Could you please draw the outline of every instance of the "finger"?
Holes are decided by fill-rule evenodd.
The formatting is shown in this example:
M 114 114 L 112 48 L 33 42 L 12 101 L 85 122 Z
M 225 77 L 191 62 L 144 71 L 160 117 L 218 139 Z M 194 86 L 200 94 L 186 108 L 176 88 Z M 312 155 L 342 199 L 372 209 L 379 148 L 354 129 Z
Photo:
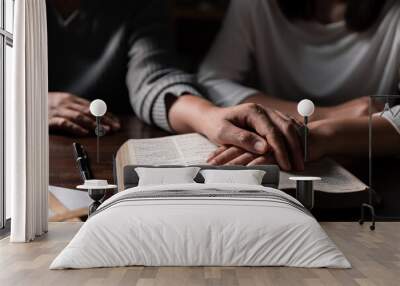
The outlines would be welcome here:
M 112 128 L 113 131 L 115 131 L 119 130 L 121 126 L 120 123 L 119 119 L 115 116 L 108 112 L 108 114 L 107 112 L 103 118 L 102 116 L 102 123 L 108 125 Z
M 111 112 L 107 112 L 105 116 L 111 117 L 109 118 L 112 120 L 120 122 L 118 121 L 120 121 L 118 117 L 112 113 Z
M 245 166 L 247 165 L 258 157 L 260 156 L 258 155 L 247 152 L 230 161 L 225 164 L 228 165 L 238 165 Z
M 298 132 L 295 126 L 297 126 L 296 122 L 292 119 L 282 114 L 282 113 L 277 112 L 269 116 L 274 123 L 279 129 L 282 134 L 283 134 L 290 151 L 293 164 L 296 170 L 304 170 L 304 162 L 303 151 L 302 146 L 300 142 L 300 137 Z
M 90 106 L 91 102 L 86 99 L 77 96 L 73 96 L 71 102 L 72 103 L 74 103 L 80 106 L 81 106 L 81 110 L 87 114 L 93 116 L 90 111 Z
M 304 125 L 303 123 L 294 117 L 291 116 L 283 113 L 277 110 L 275 110 L 275 113 L 283 119 L 286 120 L 290 120 L 288 119 L 292 120 L 293 124 L 294 124 L 300 128 Z
M 91 114 L 89 106 L 86 106 L 78 103 L 72 102 L 67 104 L 66 103 L 65 107 L 68 108 L 81 112 L 91 117 L 93 117 L 93 115 Z
M 265 154 L 268 150 L 268 145 L 265 139 L 255 133 L 238 127 L 231 123 L 232 122 L 227 121 L 225 125 L 222 128 L 219 137 L 218 136 L 219 143 L 226 145 L 230 145 L 235 146 L 250 152 L 258 154 Z
M 304 124 L 302 123 L 297 119 L 289 115 L 283 113 L 279 111 L 275 110 L 276 115 L 277 115 L 283 119 L 281 120 L 288 121 L 292 121 L 290 122 L 294 125 L 296 132 L 297 132 L 299 137 L 301 138 L 304 126 Z
M 115 131 L 120 129 L 120 123 L 118 118 L 110 113 L 111 112 L 107 112 L 102 118 L 102 124 L 111 127 L 109 128 Z M 91 115 L 90 110 L 90 102 L 86 99 L 75 96 L 74 95 L 73 100 L 76 104 L 80 105 L 84 108 L 80 110 L 87 114 Z
M 107 130 L 107 131 L 111 130 L 116 131 L 120 129 L 120 124 L 119 119 L 110 113 L 107 113 L 102 117 L 101 122 Z M 91 113 L 90 110 L 89 106 L 79 103 L 75 103 L 73 102 L 66 105 L 67 108 L 72 109 L 79 112 L 84 114 L 92 119 L 94 123 L 94 126 L 96 126 L 96 122 L 95 119 Z
M 94 118 L 83 113 L 82 112 L 67 108 L 60 108 L 55 112 L 55 116 L 65 118 L 74 123 L 87 129 L 92 129 L 96 128 L 96 122 Z M 105 130 L 108 132 L 111 128 L 107 126 L 104 126 Z
M 50 119 L 49 120 L 49 127 L 50 131 L 65 131 L 74 135 L 83 136 L 88 135 L 90 131 L 86 129 L 65 118 L 59 117 L 54 117 Z
M 73 102 L 77 103 L 84 106 L 90 107 L 90 101 L 89 101 L 86 99 L 76 96 L 72 95 L 74 96 L 71 97 Z
M 264 165 L 276 164 L 276 161 L 273 155 L 266 155 L 264 156 L 260 156 L 258 157 L 247 165 L 247 166 Z
M 272 149 L 274 153 L 276 159 L 280 167 L 284 170 L 290 170 L 291 166 L 285 142 L 278 128 L 274 125 L 269 116 L 269 113 L 274 113 L 272 112 L 267 113 L 263 108 L 257 105 L 252 105 L 250 111 L 247 115 L 246 121 L 248 125 L 256 130 L 258 134 L 265 136 L 269 145 Z
M 209 163 L 209 164 L 214 165 L 223 165 L 233 160 L 238 157 L 247 152 L 247 151 L 244 150 L 237 147 L 230 147 L 230 148 L 220 154 L 212 159 Z
M 208 156 L 207 161 L 208 164 L 212 159 L 228 149 L 230 147 L 225 146 L 221 146 L 218 148 Z

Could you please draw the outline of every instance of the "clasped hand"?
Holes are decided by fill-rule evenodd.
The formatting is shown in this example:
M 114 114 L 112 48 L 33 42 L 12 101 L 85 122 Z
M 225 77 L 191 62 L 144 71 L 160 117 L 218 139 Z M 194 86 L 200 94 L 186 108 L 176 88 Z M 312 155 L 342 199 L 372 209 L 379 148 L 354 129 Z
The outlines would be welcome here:
M 253 165 L 277 163 L 284 170 L 304 170 L 304 165 L 301 130 L 302 124 L 293 117 L 284 114 L 276 110 L 266 108 L 253 103 L 246 103 L 235 107 L 225 108 L 216 111 L 213 118 L 214 122 L 221 122 L 221 127 L 205 133 L 208 138 L 221 146 L 208 158 L 208 163 L 216 165 Z M 337 135 L 342 127 L 341 119 L 363 118 L 369 115 L 369 97 L 362 97 L 336 106 L 318 108 L 309 125 L 310 132 L 309 143 L 310 160 L 315 160 L 329 154 L 335 153 L 333 146 L 339 139 Z M 379 102 L 372 102 L 371 112 L 375 113 L 382 110 L 383 104 Z
M 212 141 L 220 146 L 208 159 L 209 164 L 221 165 L 225 164 L 244 165 L 255 165 L 260 164 L 277 163 L 284 170 L 289 170 L 293 169 L 300 170 L 304 169 L 304 164 L 302 146 L 299 131 L 302 125 L 295 119 L 275 110 L 263 108 L 259 105 L 249 103 L 227 108 L 214 108 L 212 112 L 208 113 L 209 121 L 215 125 L 206 127 L 205 135 Z

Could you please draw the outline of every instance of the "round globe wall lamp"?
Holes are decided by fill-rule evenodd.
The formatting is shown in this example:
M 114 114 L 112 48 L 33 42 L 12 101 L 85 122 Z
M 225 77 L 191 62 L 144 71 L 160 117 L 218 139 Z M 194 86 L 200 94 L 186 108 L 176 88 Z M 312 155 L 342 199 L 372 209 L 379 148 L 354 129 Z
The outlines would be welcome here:
M 309 117 L 312 116 L 315 110 L 315 106 L 313 102 L 311 100 L 305 99 L 301 101 L 300 101 L 297 107 L 298 112 L 304 119 L 304 160 L 306 163 L 309 159 L 308 144 L 308 135 L 309 133 L 308 126 Z
M 103 126 L 101 124 L 101 118 L 105 115 L 107 111 L 107 106 L 106 104 L 103 100 L 97 99 L 93 101 L 92 101 L 90 105 L 90 111 L 92 115 L 96 117 L 96 126 L 95 133 L 97 137 L 97 163 L 101 162 L 100 161 L 100 137 L 104 136 L 105 134 L 105 130 Z

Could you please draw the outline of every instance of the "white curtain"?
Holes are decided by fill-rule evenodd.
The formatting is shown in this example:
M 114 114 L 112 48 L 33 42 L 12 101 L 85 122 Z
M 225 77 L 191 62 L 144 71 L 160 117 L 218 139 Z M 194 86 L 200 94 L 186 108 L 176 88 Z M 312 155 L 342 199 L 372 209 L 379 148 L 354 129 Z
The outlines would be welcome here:
M 10 241 L 15 242 L 28 242 L 48 231 L 48 224 L 47 220 L 48 212 L 48 119 L 47 104 L 48 85 L 47 56 L 47 32 L 45 0 L 15 0 L 14 48 L 13 94 L 6 99 L 6 182 L 6 187 L 11 188 L 11 234 Z

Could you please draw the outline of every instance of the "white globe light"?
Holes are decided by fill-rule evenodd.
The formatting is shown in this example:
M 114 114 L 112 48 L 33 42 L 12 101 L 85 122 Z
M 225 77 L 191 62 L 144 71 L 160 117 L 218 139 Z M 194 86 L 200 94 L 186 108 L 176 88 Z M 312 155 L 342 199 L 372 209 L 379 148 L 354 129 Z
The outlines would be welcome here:
M 297 107 L 298 112 L 301 116 L 305 117 L 309 117 L 310 116 L 314 113 L 315 109 L 314 103 L 311 100 L 305 99 L 301 101 L 300 101 Z
M 92 101 L 90 105 L 90 110 L 91 114 L 95 116 L 96 117 L 100 117 L 104 115 L 107 111 L 107 107 L 106 103 L 103 100 L 97 99 L 93 101 Z

